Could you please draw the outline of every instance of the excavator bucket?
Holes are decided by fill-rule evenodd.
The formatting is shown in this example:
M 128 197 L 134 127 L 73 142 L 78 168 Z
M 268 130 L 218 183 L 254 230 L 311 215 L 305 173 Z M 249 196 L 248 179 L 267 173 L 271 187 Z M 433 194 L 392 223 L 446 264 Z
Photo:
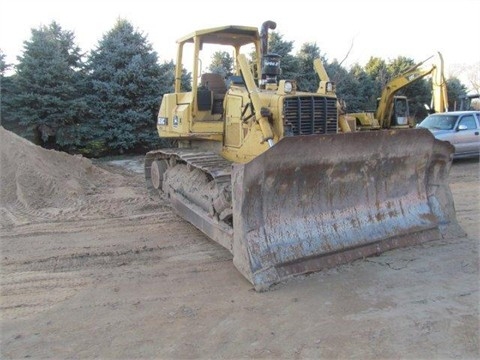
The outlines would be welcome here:
M 397 248 L 441 238 L 449 233 L 464 234 L 457 222 L 448 180 L 453 150 L 451 145 L 434 139 L 427 129 L 385 130 L 329 135 L 286 137 L 249 163 L 235 164 L 232 170 L 233 221 L 234 229 L 232 252 L 235 266 L 259 291 L 267 290 L 271 285 L 293 276 L 316 271 Z

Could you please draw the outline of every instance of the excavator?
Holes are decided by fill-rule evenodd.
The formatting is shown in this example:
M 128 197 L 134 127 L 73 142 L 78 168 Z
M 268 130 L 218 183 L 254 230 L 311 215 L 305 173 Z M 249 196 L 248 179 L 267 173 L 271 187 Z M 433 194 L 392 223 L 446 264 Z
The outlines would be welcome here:
M 395 128 L 410 128 L 415 125 L 409 120 L 409 106 L 407 97 L 400 95 L 396 95 L 398 91 L 419 80 L 429 75 L 432 77 L 432 94 L 431 103 L 429 107 L 429 112 L 444 112 L 448 111 L 448 99 L 446 81 L 444 74 L 444 63 L 442 54 L 438 53 L 415 65 L 400 75 L 394 78 L 386 84 L 382 91 L 381 97 L 377 101 L 377 107 L 374 112 L 370 111 L 353 113 L 341 113 L 340 116 L 345 119 L 352 131 L 356 131 Z M 435 56 L 437 60 L 428 66 L 424 65 Z
M 475 110 L 473 103 L 476 99 L 480 99 L 480 94 L 472 94 L 468 95 L 463 95 L 458 98 L 459 105 L 458 109 L 454 109 L 460 111 L 464 111 Z M 457 105 L 457 104 L 458 103 L 454 104 Z
M 174 146 L 148 151 L 144 163 L 147 188 L 169 202 L 175 211 L 211 239 L 230 251 L 236 268 L 259 292 L 292 278 L 378 254 L 388 250 L 434 240 L 459 230 L 448 179 L 454 147 L 436 140 L 426 128 L 401 131 L 390 129 L 366 132 L 345 132 L 339 120 L 335 87 L 332 82 L 320 80 L 317 92 L 298 92 L 295 80 L 280 79 L 280 56 L 268 52 L 268 31 L 276 28 L 276 22 L 266 20 L 260 28 L 230 25 L 194 31 L 178 40 L 174 93 L 165 94 L 161 100 L 156 127 L 160 138 L 171 140 Z M 234 74 L 228 77 L 203 71 L 201 51 L 212 45 L 228 46 L 235 60 Z M 183 89 L 181 79 L 185 55 L 192 52 L 192 89 Z M 317 58 L 315 68 L 327 76 Z

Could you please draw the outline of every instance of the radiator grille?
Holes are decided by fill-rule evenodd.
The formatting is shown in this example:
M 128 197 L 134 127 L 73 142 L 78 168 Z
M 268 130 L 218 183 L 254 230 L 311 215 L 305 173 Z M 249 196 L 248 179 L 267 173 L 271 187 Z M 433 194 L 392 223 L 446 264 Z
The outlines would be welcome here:
M 329 134 L 336 133 L 338 121 L 337 116 L 336 99 L 322 96 L 299 96 L 297 97 L 289 97 L 284 99 L 284 104 L 283 108 L 285 136 L 301 135 L 322 134 Z

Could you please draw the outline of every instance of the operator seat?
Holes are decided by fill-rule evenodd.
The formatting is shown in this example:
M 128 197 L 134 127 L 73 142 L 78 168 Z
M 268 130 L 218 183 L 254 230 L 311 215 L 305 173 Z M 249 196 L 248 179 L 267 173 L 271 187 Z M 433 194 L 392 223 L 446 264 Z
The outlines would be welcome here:
M 204 73 L 201 77 L 201 86 L 205 87 L 213 93 L 213 97 L 212 114 L 223 114 L 223 101 L 227 90 L 226 83 L 222 75 L 215 73 Z
M 210 90 L 215 94 L 225 94 L 227 90 L 225 81 L 223 77 L 219 74 L 213 73 L 204 73 L 201 77 L 201 85 L 204 86 Z

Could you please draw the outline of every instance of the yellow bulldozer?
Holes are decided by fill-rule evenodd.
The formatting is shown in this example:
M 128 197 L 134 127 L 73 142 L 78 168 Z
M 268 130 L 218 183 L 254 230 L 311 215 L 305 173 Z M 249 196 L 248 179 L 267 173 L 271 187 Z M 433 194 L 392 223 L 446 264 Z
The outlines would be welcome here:
M 196 31 L 178 40 L 174 93 L 163 95 L 158 115 L 157 130 L 160 137 L 174 141 L 175 146 L 151 151 L 145 155 L 145 175 L 148 188 L 169 200 L 178 214 L 232 253 L 234 265 L 258 291 L 263 291 L 286 279 L 380 253 L 387 250 L 437 239 L 458 226 L 448 180 L 453 150 L 451 145 L 438 141 L 425 129 L 343 132 L 340 125 L 334 84 L 322 80 L 316 93 L 298 92 L 295 80 L 279 79 L 281 58 L 268 52 L 268 31 L 277 28 L 274 21 L 266 21 L 261 28 L 231 25 Z M 228 46 L 235 60 L 235 73 L 226 79 L 221 75 L 202 71 L 202 52 L 211 45 Z M 191 52 L 192 90 L 180 88 L 185 55 Z

